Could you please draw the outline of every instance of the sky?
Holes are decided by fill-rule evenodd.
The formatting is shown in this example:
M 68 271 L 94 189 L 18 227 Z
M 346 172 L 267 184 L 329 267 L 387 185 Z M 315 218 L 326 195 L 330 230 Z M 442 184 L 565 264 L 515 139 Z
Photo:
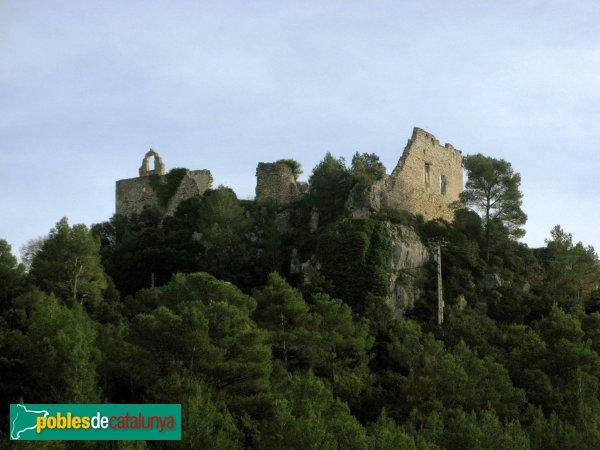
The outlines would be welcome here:
M 559 224 L 578 241 L 600 248 L 600 1 L 536 1 L 298 1 L 116 1 L 0 0 L 0 239 L 6 239 L 17 256 L 26 241 L 45 235 L 65 215 L 71 223 L 93 224 L 109 220 L 115 209 L 115 181 L 137 176 L 145 152 L 154 147 L 169 168 L 210 169 L 216 185 L 230 186 L 241 199 L 254 196 L 256 163 L 293 157 L 303 165 L 305 180 L 327 151 L 350 160 L 355 151 L 377 153 L 391 173 L 416 125 L 467 154 L 478 153 L 507 160 L 522 177 L 523 209 L 528 216 L 524 242 L 533 247 L 542 246 L 554 225 Z

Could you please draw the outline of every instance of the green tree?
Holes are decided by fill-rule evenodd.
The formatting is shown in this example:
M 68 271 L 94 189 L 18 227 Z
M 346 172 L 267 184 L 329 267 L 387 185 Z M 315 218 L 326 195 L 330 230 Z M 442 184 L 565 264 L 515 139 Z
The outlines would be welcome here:
M 422 437 L 417 438 L 419 441 L 419 445 L 416 444 L 414 438 L 400 427 L 388 416 L 384 410 L 376 422 L 372 424 L 368 427 L 369 443 L 369 448 L 375 450 L 394 450 L 399 449 L 412 450 L 432 448 L 438 447 L 425 442 Z
M 41 249 L 48 238 L 48 236 L 40 236 L 40 237 L 28 240 L 28 242 L 21 247 L 20 252 L 22 264 L 24 265 L 26 271 L 29 272 L 31 268 L 31 266 L 33 259 Z
M 387 271 L 387 265 L 391 250 L 391 241 L 385 223 L 371 219 L 358 220 L 344 219 L 333 224 L 319 236 L 317 255 L 322 265 L 322 274 L 334 284 L 333 295 L 344 300 L 356 313 L 363 313 L 367 308 L 366 301 L 370 295 L 382 298 L 387 296 L 389 288 L 389 275 Z
M 32 261 L 31 274 L 38 286 L 47 292 L 54 293 L 65 302 L 72 305 L 78 303 L 93 307 L 101 300 L 102 292 L 107 286 L 107 282 L 101 262 L 99 253 L 100 245 L 99 239 L 94 238 L 86 226 L 81 224 L 69 226 L 67 219 L 63 217 L 50 232 L 49 237 Z
M 600 430 L 588 424 L 596 423 L 600 413 L 600 404 L 598 400 L 600 369 L 600 357 L 588 339 L 580 321 L 575 315 L 567 313 L 554 304 L 548 315 L 534 324 L 534 331 L 524 326 L 512 326 L 508 331 L 512 337 L 506 342 L 507 348 L 512 348 L 507 364 L 514 380 L 525 389 L 531 402 L 547 411 L 555 411 L 561 418 L 586 433 L 586 440 L 598 442 Z
M 294 178 L 297 180 L 299 176 L 303 173 L 301 166 L 301 164 L 297 161 L 293 159 L 281 159 L 275 162 L 277 163 L 281 163 L 287 165 L 292 171 Z
M 0 315 L 9 307 L 10 301 L 22 291 L 24 286 L 25 278 L 24 266 L 18 263 L 16 258 L 11 252 L 11 247 L 7 241 L 0 239 Z
M 204 358 L 208 360 L 217 356 L 217 350 L 211 345 L 208 335 L 208 322 L 201 310 L 189 304 L 182 307 L 179 315 L 165 306 L 160 306 L 148 314 L 139 314 L 133 318 L 130 328 L 130 341 L 138 346 L 147 350 L 143 360 L 139 362 L 140 366 L 138 372 L 145 371 L 144 383 L 148 385 L 153 383 L 154 379 L 167 375 L 181 364 L 186 367 L 192 376 L 198 369 L 198 361 Z
M 130 333 L 131 342 L 143 348 L 148 355 L 142 366 L 150 372 L 155 367 L 156 378 L 163 377 L 182 365 L 190 375 L 200 377 L 215 391 L 218 398 L 226 403 L 230 410 L 238 414 L 245 412 L 255 417 L 264 413 L 264 397 L 270 387 L 271 355 L 267 332 L 259 328 L 249 317 L 257 304 L 254 300 L 229 283 L 217 280 L 208 274 L 177 274 L 167 286 L 140 292 L 137 297 L 140 303 L 150 306 L 155 302 L 158 306 L 154 310 L 138 314 L 132 321 Z
M 315 373 L 327 379 L 332 385 L 335 393 L 345 399 L 353 399 L 370 384 L 369 359 L 369 353 L 374 341 L 370 334 L 367 320 L 363 318 L 353 320 L 352 309 L 341 300 L 331 298 L 325 294 L 315 294 L 311 310 L 315 317 L 314 333 L 315 345 L 303 347 L 303 351 Z
M 230 409 L 237 410 L 258 407 L 261 396 L 267 392 L 270 386 L 269 377 L 271 370 L 271 350 L 268 344 L 268 334 L 263 330 L 258 328 L 254 322 L 249 318 L 247 312 L 239 308 L 222 301 L 207 305 L 206 314 L 209 324 L 209 334 L 211 341 L 217 348 L 219 352 L 217 357 L 211 360 L 200 360 L 201 368 L 208 383 L 225 393 L 224 398 Z M 259 413 L 255 409 L 252 413 Z
M 527 403 L 524 391 L 514 387 L 506 368 L 489 355 L 479 358 L 464 342 L 460 342 L 452 351 L 452 356 L 464 369 L 468 375 L 467 394 L 465 400 L 465 409 L 480 411 L 490 407 L 500 418 L 515 420 L 519 417 L 520 409 Z
M 21 399 L 25 398 L 25 394 L 31 393 L 32 389 L 31 380 L 27 366 L 24 360 L 24 354 L 29 347 L 27 337 L 23 335 L 21 331 L 13 328 L 0 315 L 0 373 L 2 374 L 0 378 L 0 401 L 5 404 L 18 403 Z M 0 415 L 0 426 L 3 431 L 9 429 L 9 418 L 7 413 Z M 31 400 L 35 397 L 31 395 Z
M 300 450 L 311 449 L 317 450 L 340 449 L 367 449 L 367 439 L 365 430 L 362 426 L 351 414 L 347 405 L 334 397 L 330 389 L 318 378 L 309 373 L 285 376 L 275 387 L 274 415 L 262 421 L 260 428 L 260 439 L 256 447 L 260 449 L 296 449 Z
M 96 325 L 88 316 L 81 306 L 77 304 L 70 308 L 62 305 L 52 294 L 35 305 L 29 329 L 27 333 L 28 343 L 23 353 L 32 381 L 28 397 L 42 403 L 94 403 L 101 399 L 96 383 L 96 368 L 101 356 L 96 345 Z
M 163 215 L 160 210 L 147 207 L 140 214 L 127 217 L 119 215 L 113 216 L 109 222 L 94 225 L 91 230 L 101 242 L 101 251 L 102 261 L 107 273 L 114 281 L 116 286 L 123 297 L 134 294 L 141 289 L 165 284 L 178 269 L 179 261 L 189 261 L 181 254 L 166 246 L 164 232 L 161 226 Z M 192 270 L 185 267 L 181 271 Z
M 529 424 L 527 428 L 530 438 L 531 448 L 537 450 L 568 450 L 591 449 L 596 448 L 586 445 L 584 435 L 572 425 L 560 419 L 554 411 L 550 413 L 549 419 L 545 417 L 541 409 L 530 407 L 527 412 Z
M 591 342 L 584 341 L 585 333 L 581 326 L 581 321 L 573 315 L 561 310 L 558 306 L 554 305 L 549 315 L 537 322 L 535 328 L 545 341 L 550 350 L 549 358 L 543 361 L 543 369 L 548 375 L 554 376 L 558 381 L 567 382 L 576 370 L 583 370 L 597 377 L 600 377 L 600 357 L 591 347 Z
M 311 324 L 312 320 L 308 304 L 304 300 L 300 292 L 292 287 L 277 273 L 270 273 L 268 285 L 254 291 L 253 295 L 257 302 L 257 308 L 253 316 L 258 325 L 270 331 L 270 340 L 274 357 L 282 361 L 286 369 L 297 366 L 303 363 L 300 359 L 304 347 L 310 344 L 312 336 Z
M 539 256 L 546 271 L 546 295 L 549 301 L 565 307 L 583 306 L 597 287 L 600 276 L 600 266 L 596 253 L 592 247 L 586 247 L 580 242 L 574 245 L 571 233 L 567 233 L 557 224 L 550 232 L 551 238 L 546 240 L 546 248 L 539 252 Z
M 307 199 L 310 205 L 318 210 L 320 215 L 320 224 L 325 224 L 330 222 L 341 214 L 351 189 L 352 185 L 352 178 L 346 166 L 343 158 L 334 158 L 331 153 L 327 153 L 325 157 L 313 170 L 312 174 L 309 179 L 309 186 Z
M 548 356 L 548 345 L 536 331 L 525 325 L 513 324 L 505 328 L 506 336 L 505 344 L 508 355 L 505 365 L 509 371 L 512 380 L 526 391 L 529 401 L 537 405 L 541 405 L 548 409 L 554 406 L 556 401 L 553 394 L 551 381 L 541 369 L 542 363 Z
M 449 346 L 453 347 L 459 344 L 461 340 L 480 355 L 484 355 L 493 352 L 493 346 L 500 338 L 501 333 L 497 326 L 496 322 L 488 317 L 477 312 L 471 308 L 466 308 L 462 311 L 455 308 L 447 308 L 444 321 L 444 342 Z
M 160 379 L 151 387 L 146 397 L 147 402 L 158 403 L 171 403 L 175 401 L 182 403 L 182 440 L 168 443 L 167 448 L 186 448 L 214 450 L 242 449 L 242 434 L 236 426 L 234 418 L 224 405 L 217 402 L 204 382 L 200 379 L 187 376 L 174 372 L 168 376 Z
M 503 225 L 511 236 L 520 237 L 524 235 L 524 231 L 521 227 L 525 224 L 527 217 L 521 208 L 522 200 L 522 194 L 519 189 L 521 181 L 520 174 L 514 172 L 510 163 L 502 159 L 496 159 L 484 156 L 480 154 L 466 156 L 463 161 L 468 177 L 464 191 L 461 195 L 461 201 L 468 207 L 473 209 L 481 214 L 486 232 L 487 260 L 490 260 L 490 238 L 493 224 Z
M 600 354 L 600 312 L 594 312 L 589 314 L 582 318 L 582 327 L 585 332 L 585 339 L 590 340 L 592 348 L 598 353 Z
M 386 171 L 385 167 L 381 162 L 378 156 L 373 153 L 364 153 L 360 154 L 356 152 L 352 159 L 350 172 L 355 179 L 362 187 L 366 187 L 372 185 L 374 182 L 383 178 Z
M 207 272 L 219 278 L 238 283 L 240 279 L 244 277 L 244 273 L 253 271 L 248 260 L 248 243 L 247 236 L 250 231 L 251 221 L 246 217 L 244 209 L 231 188 L 220 186 L 216 189 L 206 192 L 200 202 L 198 214 L 198 226 L 193 235 L 193 239 L 200 245 L 201 249 L 198 258 L 198 270 Z
M 512 421 L 503 425 L 493 410 L 483 410 L 478 416 L 474 413 L 467 414 L 462 411 L 450 417 L 447 421 L 443 438 L 440 444 L 445 448 L 471 449 L 475 450 L 483 448 L 493 450 L 526 450 L 530 448 L 529 439 L 518 421 Z
M 102 355 L 97 371 L 100 386 L 107 399 L 115 403 L 141 403 L 149 386 L 161 376 L 157 363 L 157 355 L 143 347 L 139 346 L 132 342 L 129 325 L 126 320 L 116 324 L 107 324 L 98 328 L 98 347 Z
M 249 316 L 256 310 L 256 300 L 243 292 L 236 286 L 231 283 L 220 280 L 207 273 L 194 273 L 190 274 L 175 274 L 169 283 L 159 289 L 143 290 L 138 293 L 137 299 L 154 307 L 162 304 L 178 311 L 186 301 L 201 301 L 203 305 L 219 302 L 224 302 L 241 309 Z
M 502 419 L 517 419 L 520 408 L 525 402 L 524 392 L 514 387 L 505 368 L 488 356 L 480 358 L 461 341 L 451 352 L 445 350 L 442 342 L 436 340 L 431 333 L 424 333 L 417 323 L 408 320 L 395 323 L 390 333 L 391 341 L 388 345 L 387 350 L 393 368 L 402 376 L 394 378 L 400 392 L 396 396 L 406 398 L 407 405 L 389 404 L 390 412 L 400 417 L 412 410 L 412 416 L 418 417 L 429 408 L 436 410 L 461 407 L 467 410 L 481 410 L 491 406 Z M 389 398 L 395 398 L 393 393 Z

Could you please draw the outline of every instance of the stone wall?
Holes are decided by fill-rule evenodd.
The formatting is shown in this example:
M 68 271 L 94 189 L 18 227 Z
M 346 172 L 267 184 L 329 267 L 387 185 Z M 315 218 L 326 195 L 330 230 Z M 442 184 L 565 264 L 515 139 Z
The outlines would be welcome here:
M 149 177 L 142 177 L 120 180 L 116 182 L 116 214 L 128 216 L 133 214 L 137 214 L 141 213 L 145 206 L 154 207 L 158 206 L 158 198 L 150 184 Z
M 440 145 L 439 141 L 431 134 L 419 128 L 414 128 L 412 136 L 408 143 L 398 164 L 390 176 L 384 180 L 385 188 L 382 197 L 382 207 L 405 210 L 415 214 L 421 214 L 427 219 L 443 218 L 449 221 L 453 220 L 453 212 L 449 204 L 459 200 L 459 196 L 463 189 L 462 153 L 449 144 Z
M 145 156 L 139 171 L 140 177 L 116 181 L 116 214 L 128 216 L 141 213 L 146 206 L 162 209 L 157 195 L 150 183 L 150 175 L 158 175 L 164 179 L 164 164 L 158 154 L 152 148 Z M 183 201 L 193 197 L 201 197 L 212 185 L 213 179 L 209 170 L 196 170 L 194 171 L 186 171 L 176 191 L 170 199 L 164 211 L 165 215 L 173 215 L 179 204 Z M 150 158 L 154 158 L 154 170 L 150 169 Z
M 151 148 L 145 155 L 141 166 L 139 170 L 139 175 L 140 177 L 154 174 L 159 175 L 164 175 L 165 171 L 165 166 L 160 155 Z M 150 161 L 153 157 L 154 161 L 154 168 L 150 170 Z
M 259 203 L 272 203 L 280 205 L 286 205 L 298 199 L 301 195 L 299 187 L 292 170 L 287 164 L 279 162 L 271 163 L 264 163 L 262 162 L 258 164 L 256 171 L 257 182 L 256 189 L 256 201 Z
M 355 217 L 365 216 L 369 211 L 376 211 L 383 208 L 407 211 L 414 214 L 422 214 L 426 220 L 441 218 L 449 221 L 453 221 L 453 211 L 448 205 L 458 200 L 463 187 L 462 153 L 449 144 L 440 145 L 439 141 L 431 134 L 419 128 L 414 128 L 412 136 L 404 150 L 403 154 L 393 172 L 377 182 L 366 192 L 361 196 L 353 195 L 360 198 L 359 202 L 350 202 L 349 206 Z
M 196 196 L 201 197 L 205 191 L 211 188 L 213 180 L 211 173 L 207 170 L 197 170 L 195 171 L 188 171 L 183 178 L 176 192 L 170 200 L 166 210 L 166 215 L 173 215 L 181 202 L 185 200 Z
M 441 145 L 433 135 L 419 128 L 415 128 L 394 171 L 377 182 L 365 192 L 353 192 L 347 205 L 352 211 L 354 217 L 363 217 L 373 211 L 384 209 L 404 210 L 414 214 L 422 214 L 427 220 L 440 218 L 452 221 L 453 212 L 449 205 L 458 200 L 463 187 L 462 153 L 449 144 Z M 158 206 L 158 199 L 149 182 L 149 175 L 164 176 L 164 162 L 152 148 L 145 156 L 139 171 L 141 177 L 117 181 L 116 191 L 116 206 L 117 214 L 128 215 L 141 212 L 145 206 Z M 260 162 L 257 167 L 256 202 L 287 205 L 301 198 L 301 190 L 291 168 L 283 162 L 267 163 Z M 196 196 L 202 196 L 205 191 L 211 187 L 213 179 L 208 170 L 187 171 L 178 189 L 165 209 L 165 214 L 172 215 L 181 201 Z M 154 171 L 150 167 L 150 161 L 154 157 Z

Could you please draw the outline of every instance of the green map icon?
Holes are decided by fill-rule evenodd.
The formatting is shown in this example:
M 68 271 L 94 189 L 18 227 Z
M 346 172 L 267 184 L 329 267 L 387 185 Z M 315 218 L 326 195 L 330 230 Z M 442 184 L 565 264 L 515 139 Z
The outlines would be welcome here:
M 10 436 L 12 440 L 16 440 L 20 439 L 22 434 L 30 430 L 35 430 L 37 422 L 37 417 L 41 416 L 46 417 L 50 414 L 45 410 L 29 410 L 25 405 L 17 404 L 11 412 L 11 423 Z M 13 409 L 13 405 L 11 405 L 11 409 Z

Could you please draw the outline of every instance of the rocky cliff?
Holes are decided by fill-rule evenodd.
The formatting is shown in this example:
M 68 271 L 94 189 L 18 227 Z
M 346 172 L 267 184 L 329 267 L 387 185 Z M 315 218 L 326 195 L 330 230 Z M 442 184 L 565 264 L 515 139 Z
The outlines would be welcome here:
M 389 295 L 386 301 L 392 312 L 395 319 L 403 318 L 405 312 L 413 308 L 415 302 L 421 294 L 420 279 L 422 268 L 428 260 L 429 254 L 427 249 L 413 229 L 402 225 L 387 223 L 388 232 L 391 239 L 391 253 L 388 263 L 389 285 Z

